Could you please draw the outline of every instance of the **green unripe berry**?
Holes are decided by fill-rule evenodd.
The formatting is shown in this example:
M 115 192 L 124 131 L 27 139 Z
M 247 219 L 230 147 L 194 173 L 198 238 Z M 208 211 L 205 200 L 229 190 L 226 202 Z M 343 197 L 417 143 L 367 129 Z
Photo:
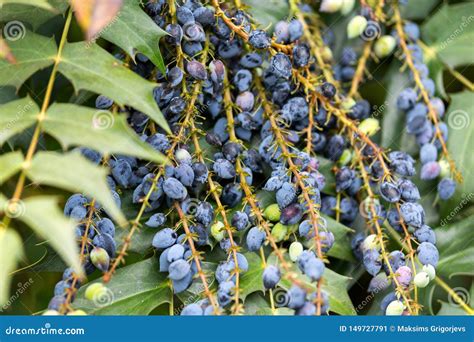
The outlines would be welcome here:
M 351 161 L 352 157 L 352 153 L 349 149 L 345 149 L 341 155 L 339 159 L 339 163 L 342 165 L 346 165 Z
M 438 165 L 439 165 L 441 170 L 440 171 L 440 177 L 442 178 L 449 177 L 450 173 L 450 168 L 449 163 L 444 159 L 442 159 L 438 161 Z
M 320 8 L 320 12 L 330 13 L 334 13 L 338 11 L 342 8 L 344 0 L 323 0 L 321 3 Z
M 288 228 L 287 226 L 280 223 L 277 223 L 272 229 L 271 234 L 274 238 L 276 242 L 280 242 L 280 241 L 284 240 L 288 232 Z
M 340 11 L 343 16 L 344 14 L 344 16 L 350 13 L 353 9 L 355 4 L 355 0 L 343 0 L 343 3 Z
M 327 62 L 331 62 L 333 59 L 333 55 L 332 51 L 329 47 L 325 46 L 324 46 L 322 50 L 321 55 L 324 61 Z
M 349 23 L 347 27 L 347 34 L 349 39 L 351 39 L 360 36 L 364 31 L 367 26 L 368 23 L 366 18 L 360 15 L 356 15 L 358 16 L 353 17 Z
M 221 221 L 217 221 L 216 223 L 211 226 L 211 234 L 217 241 L 221 241 L 224 237 L 224 225 Z
M 264 217 L 273 222 L 277 222 L 279 221 L 281 216 L 281 212 L 279 207 L 277 203 L 275 203 L 268 206 L 267 207 L 264 211 Z
M 349 98 L 345 98 L 342 102 L 341 105 L 343 109 L 348 110 L 352 108 L 356 103 L 356 101 L 351 97 L 347 97 Z
M 384 35 L 375 42 L 374 47 L 374 51 L 377 57 L 382 58 L 389 56 L 393 51 L 396 45 L 396 41 L 394 37 L 390 35 Z
M 92 301 L 97 295 L 103 291 L 104 287 L 104 285 L 100 282 L 96 283 L 94 283 L 88 286 L 85 292 L 85 298 Z
M 366 250 L 379 248 L 378 247 L 378 243 L 377 236 L 376 234 L 371 234 L 366 237 L 362 243 L 362 250 L 366 251 Z
M 296 262 L 296 261 L 299 256 L 303 251 L 303 246 L 300 242 L 296 241 L 292 243 L 289 248 L 289 254 L 291 261 Z
M 380 129 L 380 125 L 379 120 L 378 120 L 374 118 L 367 118 L 360 123 L 358 127 L 360 131 L 368 136 L 372 136 L 373 135 Z
M 430 277 L 429 277 L 428 273 L 422 271 L 422 272 L 417 273 L 415 277 L 414 278 L 414 284 L 418 287 L 423 288 L 427 286 L 430 281 Z
M 70 316 L 85 316 L 88 314 L 85 311 L 81 310 L 75 310 L 68 312 L 67 315 Z
M 402 315 L 405 308 L 404 304 L 400 301 L 398 300 L 394 300 L 396 301 L 393 301 L 387 306 L 386 311 L 386 315 L 391 316 L 398 316 Z
M 427 273 L 429 277 L 430 280 L 434 280 L 436 277 L 436 271 L 434 267 L 431 264 L 427 264 L 422 267 L 423 271 Z
M 106 250 L 100 247 L 94 247 L 90 253 L 90 258 L 93 265 L 103 272 L 105 272 L 109 269 L 110 258 Z
M 47 310 L 43 312 L 42 315 L 45 316 L 55 316 L 60 315 L 58 311 L 54 310 Z

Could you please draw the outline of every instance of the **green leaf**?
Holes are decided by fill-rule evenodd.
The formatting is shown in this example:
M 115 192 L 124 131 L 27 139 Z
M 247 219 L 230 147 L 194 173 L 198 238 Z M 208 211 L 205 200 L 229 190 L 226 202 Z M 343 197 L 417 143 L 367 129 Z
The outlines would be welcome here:
M 47 10 L 54 11 L 54 9 L 48 1 L 44 0 L 36 0 L 33 2 L 30 0 L 0 0 L 0 8 L 5 5 L 11 4 L 15 4 L 33 6 L 38 8 L 42 8 Z
M 147 57 L 165 74 L 165 66 L 159 48 L 159 41 L 161 37 L 167 35 L 166 31 L 160 28 L 141 8 L 138 0 L 126 0 L 118 15 L 112 21 L 103 31 L 101 37 L 111 42 L 120 47 L 130 55 L 134 59 L 137 52 L 143 53 Z
M 5 3 L 2 7 L 0 13 L 0 22 L 5 22 L 3 23 L 14 21 L 20 22 L 26 26 L 29 26 L 35 29 L 59 14 L 65 12 L 69 5 L 67 0 L 40 0 L 36 1 L 26 0 L 4 0 Z M 35 4 L 39 3 L 40 7 Z
M 247 272 L 243 273 L 240 280 L 240 287 L 241 291 L 240 293 L 240 297 L 243 301 L 250 294 L 259 291 L 265 291 L 262 278 L 264 269 L 263 264 L 261 258 L 257 254 L 253 253 L 245 253 L 244 256 L 246 257 L 249 264 L 249 268 Z
M 426 18 L 439 2 L 439 0 L 428 0 L 418 1 L 408 1 L 406 5 L 401 6 L 401 11 L 403 18 L 408 19 L 414 20 L 418 20 Z
M 91 284 L 84 285 L 79 291 L 76 299 L 74 303 L 75 307 L 85 310 L 88 314 L 101 315 L 147 315 L 155 308 L 164 303 L 168 303 L 172 295 L 168 280 L 165 274 L 158 272 L 158 263 L 156 258 L 152 258 L 118 269 L 115 273 L 110 282 L 106 284 L 107 290 L 101 297 L 94 301 L 90 301 L 84 297 L 86 288 Z
M 403 112 L 399 111 L 396 104 L 398 96 L 403 89 L 411 85 L 409 78 L 407 73 L 400 72 L 398 63 L 392 63 L 385 76 L 384 79 L 385 88 L 387 89 L 384 103 L 380 106 L 383 106 L 383 116 L 381 124 L 381 140 L 380 145 L 388 149 L 398 150 L 407 145 L 406 141 L 414 140 L 413 137 L 408 136 L 405 129 L 405 116 Z
M 10 287 L 11 278 L 10 273 L 15 269 L 17 264 L 23 256 L 23 244 L 21 238 L 17 232 L 11 229 L 3 228 L 0 231 L 0 305 L 3 305 L 7 301 Z
M 23 154 L 19 151 L 11 152 L 0 156 L 0 185 L 2 183 L 20 170 L 21 170 L 23 161 Z
M 460 66 L 472 63 L 472 42 L 474 39 L 474 28 L 472 24 L 474 9 L 474 3 L 470 2 L 451 5 L 444 5 L 422 25 L 421 29 L 423 41 L 428 46 L 425 50 L 425 61 L 430 67 L 431 73 L 431 77 L 437 81 L 437 87 L 444 96 L 443 74 L 444 64 L 453 69 Z
M 61 188 L 73 192 L 81 192 L 95 199 L 106 209 L 107 213 L 111 216 L 121 225 L 126 225 L 126 220 L 115 202 L 107 185 L 106 179 L 107 171 L 105 168 L 97 166 L 82 156 L 78 153 L 61 154 L 53 152 L 38 152 L 34 157 L 31 165 L 27 170 L 27 176 L 35 182 Z
M 456 210 L 456 214 L 468 204 L 471 200 L 474 192 L 474 179 L 471 175 L 474 168 L 474 156 L 472 152 L 472 146 L 474 146 L 474 94 L 467 91 L 451 95 L 451 102 L 446 112 L 446 121 L 448 125 L 449 135 L 447 144 L 448 149 L 458 168 L 464 176 L 464 182 L 458 185 L 454 195 L 449 201 L 441 201 L 441 217 L 448 217 L 452 211 Z
M 24 37 L 19 39 L 7 42 L 18 63 L 12 64 L 4 59 L 0 59 L 0 86 L 10 85 L 14 86 L 18 89 L 30 76 L 39 70 L 47 67 L 53 64 L 57 50 L 54 38 L 50 38 L 38 35 L 29 31 L 24 31 Z
M 150 146 L 139 139 L 135 132 L 128 126 L 125 116 L 121 115 L 115 115 L 108 111 L 89 108 L 71 104 L 54 104 L 48 109 L 46 119 L 43 124 L 44 130 L 60 141 L 64 148 L 72 145 L 77 146 L 85 146 L 91 148 L 104 154 L 113 154 L 115 153 L 134 156 L 143 159 L 154 161 L 158 163 L 163 163 L 165 159 L 163 155 L 155 150 Z
M 24 222 L 34 230 L 39 235 L 48 241 L 61 256 L 67 264 L 71 266 L 78 274 L 82 274 L 82 267 L 79 260 L 78 249 L 75 234 L 75 223 L 71 220 L 66 218 L 58 207 L 58 203 L 56 198 L 47 196 L 31 197 L 20 202 L 23 210 L 18 219 Z
M 39 108 L 31 98 L 27 97 L 21 99 L 9 102 L 0 106 L 0 146 L 11 137 L 21 132 L 32 125 L 36 122 L 36 117 L 39 112 Z
M 321 215 L 327 222 L 327 229 L 334 234 L 335 242 L 332 248 L 328 251 L 327 255 L 344 260 L 349 261 L 354 261 L 354 257 L 351 251 L 351 248 L 349 234 L 354 232 L 354 230 L 346 226 L 326 215 L 322 214 Z M 311 243 L 314 245 L 314 242 Z
M 472 217 L 470 217 L 454 224 L 446 226 L 442 226 L 435 229 L 437 241 L 437 245 L 440 255 L 439 262 L 436 270 L 437 274 L 443 277 L 450 278 L 456 275 L 467 275 L 474 276 L 474 231 L 472 228 Z
M 95 44 L 89 45 L 83 41 L 76 43 L 68 43 L 65 45 L 59 66 L 59 71 L 69 78 L 76 90 L 85 89 L 100 94 L 102 94 L 112 99 L 120 105 L 128 105 L 144 113 L 154 120 L 156 123 L 171 133 L 164 117 L 157 105 L 153 96 L 153 90 L 156 85 L 149 81 L 145 80 L 122 65 L 120 61 L 116 59 L 102 48 Z
M 322 289 L 329 295 L 329 311 L 342 315 L 356 315 L 355 309 L 348 294 L 348 286 L 351 278 L 343 276 L 326 267 L 324 272 L 322 281 L 323 281 Z M 316 283 L 311 281 L 307 276 L 303 275 L 297 266 L 289 260 L 289 256 L 285 255 L 285 257 L 291 266 L 292 271 L 297 274 L 299 279 L 307 285 L 307 286 L 316 290 Z M 282 279 L 279 284 L 285 289 L 289 289 L 293 284 L 287 279 Z M 278 265 L 278 258 L 272 253 L 267 261 L 270 264 Z
M 264 1 L 258 0 L 243 0 L 244 3 L 249 6 L 249 11 L 253 18 L 254 17 L 256 22 L 260 24 L 260 27 L 265 28 L 272 26 L 282 19 L 286 17 L 289 13 L 289 9 L 288 2 L 284 0 L 268 0 Z

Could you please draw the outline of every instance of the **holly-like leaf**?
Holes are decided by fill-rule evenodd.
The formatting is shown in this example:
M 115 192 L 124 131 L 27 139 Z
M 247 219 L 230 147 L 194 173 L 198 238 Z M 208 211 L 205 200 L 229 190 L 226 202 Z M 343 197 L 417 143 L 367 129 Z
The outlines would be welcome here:
M 44 238 L 61 256 L 67 264 L 71 266 L 79 274 L 83 274 L 82 267 L 79 260 L 78 249 L 75 234 L 75 223 L 71 220 L 65 217 L 62 212 L 58 207 L 58 202 L 56 198 L 48 196 L 34 196 L 19 202 L 18 219 L 24 222 L 40 236 Z
M 166 121 L 159 109 L 154 99 L 153 94 L 154 84 L 142 78 L 122 65 L 120 61 L 116 59 L 102 48 L 95 44 L 89 44 L 84 42 L 65 44 L 59 67 L 59 71 L 69 78 L 76 90 L 85 89 L 100 94 L 102 94 L 112 99 L 120 105 L 128 105 L 146 114 L 150 117 L 159 125 L 170 132 Z
M 472 198 L 474 191 L 474 180 L 472 176 L 472 170 L 474 170 L 474 156 L 472 152 L 472 147 L 474 144 L 474 93 L 466 91 L 451 95 L 451 102 L 446 111 L 446 120 L 448 127 L 449 137 L 447 143 L 448 149 L 464 179 L 463 183 L 457 184 L 457 188 L 455 193 L 452 198 L 447 201 L 441 201 L 441 217 L 445 218 L 449 216 L 452 220 L 451 213 L 454 209 L 456 214 L 467 207 Z
M 0 156 L 0 185 L 2 183 L 20 170 L 21 170 L 23 159 L 23 154 L 19 151 L 11 152 Z
M 160 38 L 168 34 L 156 24 L 140 7 L 140 1 L 136 0 L 125 0 L 125 3 L 117 16 L 103 32 L 100 36 L 120 47 L 130 55 L 134 59 L 137 52 L 141 53 L 148 57 L 164 74 L 165 66 L 159 48 L 159 42 Z
M 26 31 L 25 27 L 19 26 L 18 31 L 23 37 L 19 39 L 16 38 L 11 40 L 6 39 L 9 45 L 11 52 L 15 57 L 17 63 L 13 64 L 6 60 L 0 59 L 0 86 L 11 85 L 18 88 L 33 74 L 39 70 L 47 67 L 53 64 L 57 50 L 54 38 L 50 38 L 38 35 L 30 31 Z
M 244 256 L 246 257 L 249 264 L 249 268 L 248 271 L 242 274 L 240 280 L 240 287 L 241 291 L 240 293 L 240 297 L 243 301 L 250 294 L 259 291 L 264 291 L 263 281 L 262 278 L 264 269 L 262 261 L 258 255 L 254 253 L 245 253 Z
M 11 137 L 21 132 L 35 123 L 37 114 L 39 113 L 39 108 L 31 98 L 27 97 L 21 99 L 9 102 L 0 106 L 0 146 Z
M 23 256 L 23 244 L 21 238 L 17 232 L 11 229 L 2 228 L 0 231 L 0 305 L 3 305 L 7 301 L 8 297 L 11 280 L 10 274 L 15 268 L 17 264 Z M 0 202 L 4 202 L 1 199 Z
M 108 214 L 114 218 L 120 225 L 126 225 L 126 220 L 115 202 L 106 182 L 107 171 L 105 168 L 97 166 L 82 156 L 78 153 L 61 154 L 53 152 L 38 152 L 34 157 L 30 166 L 27 170 L 27 176 L 33 181 L 37 183 L 58 187 L 73 192 L 79 192 L 96 199 L 106 210 Z
M 449 278 L 456 275 L 474 275 L 474 231 L 472 228 L 472 216 L 452 225 L 442 226 L 435 229 L 437 240 L 437 245 L 440 255 L 439 262 L 435 271 L 442 277 Z
M 75 15 L 79 24 L 86 33 L 86 39 L 89 40 L 100 34 L 101 30 L 105 30 L 110 23 L 118 13 L 124 0 L 72 0 L 71 4 L 74 10 Z
M 30 0 L 0 0 L 0 8 L 6 5 L 11 4 L 23 5 L 32 6 L 39 8 L 42 8 L 50 11 L 54 11 L 54 9 L 50 3 L 48 1 L 44 0 L 36 0 L 33 2 Z
M 165 157 L 150 146 L 139 139 L 135 132 L 128 126 L 125 116 L 121 115 L 115 115 L 108 111 L 89 108 L 71 104 L 54 104 L 48 109 L 46 119 L 43 124 L 44 130 L 60 141 L 64 148 L 71 146 L 85 146 L 91 148 L 104 154 L 110 154 L 114 153 L 134 156 L 143 159 L 161 163 L 165 162 Z
M 66 0 L 37 0 L 33 1 L 29 0 L 3 0 L 3 6 L 1 6 L 0 17 L 0 22 L 6 23 L 10 22 L 21 23 L 22 26 L 30 27 L 34 30 L 52 18 L 65 12 L 69 6 L 69 2 Z
M 289 9 L 288 2 L 284 0 L 268 0 L 263 2 L 259 0 L 245 0 L 244 3 L 249 6 L 249 11 L 263 29 L 272 26 L 280 20 L 284 19 L 289 13 Z
M 113 314 L 114 315 L 147 315 L 155 308 L 170 301 L 172 295 L 169 281 L 164 273 L 158 273 L 158 263 L 156 258 L 152 258 L 118 269 L 115 273 L 110 282 L 106 284 L 107 290 L 100 294 L 92 301 L 85 298 L 85 291 L 90 284 L 85 284 L 78 292 L 77 298 L 74 303 L 76 307 L 85 310 L 88 314 L 101 315 Z
M 436 82 L 438 91 L 443 95 L 446 96 L 443 83 L 443 75 L 444 65 L 453 69 L 460 66 L 472 63 L 472 42 L 474 39 L 474 28 L 472 24 L 474 9 L 474 3 L 470 2 L 451 5 L 445 4 L 421 26 L 422 37 L 423 41 L 426 45 L 425 52 L 425 62 L 430 66 L 431 76 Z

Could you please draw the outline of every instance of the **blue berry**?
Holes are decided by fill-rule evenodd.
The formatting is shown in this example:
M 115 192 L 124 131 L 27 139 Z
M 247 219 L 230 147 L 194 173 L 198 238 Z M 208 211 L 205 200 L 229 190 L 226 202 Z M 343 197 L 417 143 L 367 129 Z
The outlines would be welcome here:
M 405 111 L 406 111 L 412 108 L 415 104 L 418 96 L 415 90 L 411 88 L 405 88 L 399 95 L 397 99 L 397 105 L 398 109 Z
M 430 162 L 428 162 L 422 166 L 420 173 L 420 178 L 423 180 L 430 180 L 434 179 L 438 177 L 441 171 L 441 168 L 438 162 L 434 161 Z
M 303 208 L 300 204 L 296 203 L 293 203 L 288 206 L 281 211 L 280 222 L 284 225 L 291 225 L 296 224 L 301 221 L 302 218 L 305 212 L 304 212 Z
M 296 198 L 296 190 L 292 184 L 287 182 L 284 182 L 281 187 L 276 193 L 276 200 L 278 204 L 281 209 L 285 208 L 293 202 Z
M 321 92 L 323 96 L 329 99 L 332 99 L 336 94 L 336 88 L 332 83 L 326 82 L 321 85 Z
M 232 224 L 238 231 L 241 231 L 248 227 L 249 222 L 249 218 L 248 215 L 244 212 L 238 211 L 236 211 L 233 215 L 231 220 Z
M 425 225 L 421 226 L 423 227 L 417 229 L 414 231 L 414 235 L 419 242 L 428 242 L 434 245 L 436 244 L 436 236 L 434 232 L 429 226 Z
M 246 240 L 249 251 L 257 251 L 262 247 L 263 243 L 265 240 L 266 236 L 265 232 L 256 227 L 252 227 L 248 232 Z
M 173 280 L 180 280 L 184 278 L 188 273 L 190 273 L 191 268 L 189 263 L 182 259 L 180 259 L 170 263 L 169 270 L 169 278 Z M 168 251 L 168 255 L 169 257 L 169 253 Z
M 399 201 L 400 200 L 401 194 L 399 188 L 394 184 L 390 182 L 385 182 L 385 181 L 380 184 L 380 193 L 383 198 L 387 201 L 391 203 L 395 203 Z
M 325 267 L 324 262 L 323 262 L 318 258 L 311 258 L 305 263 L 304 268 L 304 273 L 314 281 L 316 281 L 320 279 L 325 269 Z
M 268 36 L 265 31 L 261 30 L 254 30 L 250 32 L 248 40 L 249 44 L 258 49 L 265 49 L 269 47 L 271 42 L 269 37 Z
M 287 294 L 288 296 L 288 307 L 292 309 L 298 309 L 302 307 L 305 303 L 306 296 L 306 292 L 301 288 L 295 285 L 293 285 L 290 289 Z
M 97 222 L 97 228 L 101 234 L 108 234 L 113 237 L 115 236 L 115 226 L 113 222 L 108 218 L 103 218 Z
M 234 283 L 230 281 L 226 281 L 221 283 L 220 283 L 218 288 L 217 295 L 218 301 L 221 306 L 227 306 L 231 302 L 235 287 Z
M 182 183 L 175 178 L 171 177 L 170 177 L 163 182 L 163 190 L 167 196 L 171 199 L 178 200 L 184 200 L 188 194 L 186 189 Z
M 160 249 L 164 249 L 169 247 L 175 244 L 177 239 L 177 235 L 176 233 L 173 229 L 169 228 L 165 228 L 155 234 L 152 244 L 154 248 Z
M 439 259 L 439 253 L 437 249 L 432 243 L 428 242 L 422 242 L 418 247 L 417 249 L 417 253 L 419 261 L 424 265 L 430 264 L 434 267 L 436 267 L 438 263 Z
M 189 304 L 184 307 L 180 314 L 182 316 L 201 316 L 204 314 L 203 310 L 200 305 L 199 305 L 195 303 L 191 303 L 193 304 Z
M 407 202 L 401 205 L 400 209 L 403 219 L 407 224 L 416 228 L 420 228 L 424 224 L 425 218 L 425 214 L 423 208 L 420 204 Z
M 234 167 L 231 162 L 225 159 L 218 159 L 214 162 L 213 166 L 213 170 L 217 175 L 218 176 L 223 179 L 230 179 L 235 177 L 236 176 L 236 172 Z
M 370 249 L 366 251 L 365 251 L 363 255 L 363 262 L 366 269 L 368 273 L 374 276 L 379 272 L 382 266 L 381 262 L 380 261 L 380 256 L 379 252 L 375 249 Z
M 155 213 L 157 214 L 153 214 L 145 223 L 146 226 L 153 228 L 157 228 L 163 225 L 166 221 L 166 216 L 162 213 Z
M 407 179 L 403 178 L 399 178 L 398 183 L 398 187 L 400 191 L 401 194 L 401 198 L 405 201 L 410 202 L 414 202 L 418 201 L 421 197 L 418 189 L 415 184 L 411 181 Z
M 272 70 L 278 77 L 283 77 L 281 78 L 289 79 L 291 75 L 292 69 L 292 65 L 290 60 L 288 56 L 282 53 L 277 53 L 272 57 L 270 62 Z
M 265 288 L 268 289 L 272 289 L 276 287 L 281 278 L 281 273 L 277 266 L 272 265 L 268 265 L 264 270 L 263 275 L 263 283 Z
M 245 55 L 240 59 L 240 65 L 246 68 L 252 69 L 258 67 L 262 64 L 263 61 L 261 56 L 257 53 L 249 53 Z
M 437 188 L 438 194 L 441 200 L 446 200 L 452 197 L 455 192 L 456 186 L 456 182 L 453 180 L 449 178 L 444 178 L 438 183 Z

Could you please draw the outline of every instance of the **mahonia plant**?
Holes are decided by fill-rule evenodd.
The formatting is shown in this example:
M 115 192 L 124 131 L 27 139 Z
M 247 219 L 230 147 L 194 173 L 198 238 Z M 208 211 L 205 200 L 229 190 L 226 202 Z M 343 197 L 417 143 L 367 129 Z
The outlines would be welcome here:
M 430 313 L 434 285 L 444 289 L 451 304 L 473 314 L 467 298 L 443 281 L 452 274 L 443 258 L 460 258 L 451 272 L 464 273 L 472 252 L 460 256 L 446 246 L 459 236 L 443 234 L 431 227 L 440 220 L 431 213 L 435 204 L 444 214 L 456 209 L 458 194 L 469 190 L 461 175 L 468 162 L 448 141 L 448 131 L 460 123 L 447 115 L 445 90 L 433 74 L 444 64 L 469 95 L 473 84 L 433 51 L 434 41 L 421 42 L 423 27 L 404 18 L 411 5 L 405 1 L 363 0 L 282 1 L 282 14 L 268 25 L 262 20 L 266 4 L 211 0 L 125 0 L 106 10 L 89 1 L 38 5 L 43 15 L 27 23 L 15 17 L 17 4 L 4 5 L 0 19 L 4 28 L 0 48 L 1 173 L 0 209 L 3 219 L 0 234 L 1 263 L 0 302 L 7 301 L 11 274 L 25 260 L 21 235 L 25 223 L 61 257 L 63 272 L 43 310 L 44 315 L 127 314 L 214 315 L 344 315 L 361 314 L 414 315 Z M 38 29 L 56 15 L 63 19 L 55 40 Z M 380 75 L 387 71 L 404 80 L 387 91 Z M 335 13 L 347 17 L 341 31 L 329 25 Z M 386 99 L 383 105 L 369 89 L 380 88 Z M 463 220 L 456 229 L 472 235 Z M 80 37 L 71 28 L 77 23 L 83 30 Z M 367 288 L 354 290 L 354 282 Z

